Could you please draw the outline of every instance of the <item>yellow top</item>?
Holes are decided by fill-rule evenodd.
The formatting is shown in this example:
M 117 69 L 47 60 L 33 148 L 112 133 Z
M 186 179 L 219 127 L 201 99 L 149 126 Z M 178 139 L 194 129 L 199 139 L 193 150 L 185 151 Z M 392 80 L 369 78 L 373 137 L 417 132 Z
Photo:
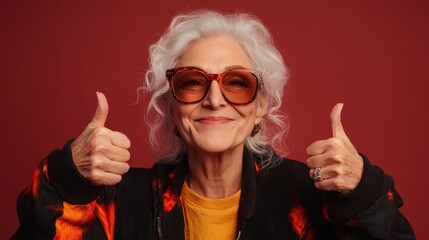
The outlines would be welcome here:
M 185 227 L 185 240 L 233 240 L 236 234 L 238 209 L 241 190 L 240 190 L 232 196 L 221 199 L 212 199 L 201 197 L 191 190 L 185 181 L 182 188 L 182 195 L 181 195 L 183 207 Z

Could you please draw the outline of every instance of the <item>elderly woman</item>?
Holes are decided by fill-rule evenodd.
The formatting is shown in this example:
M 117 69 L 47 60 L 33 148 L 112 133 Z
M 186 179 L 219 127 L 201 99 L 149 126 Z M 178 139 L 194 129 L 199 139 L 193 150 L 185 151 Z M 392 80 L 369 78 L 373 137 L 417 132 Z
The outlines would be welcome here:
M 66 144 L 63 149 L 52 152 L 40 165 L 34 176 L 32 183 L 18 198 L 20 226 L 13 239 L 198 239 L 414 239 L 412 228 L 398 210 L 403 202 L 393 187 L 393 180 L 357 152 L 343 130 L 340 119 L 342 104 L 335 105 L 331 114 L 333 138 L 314 142 L 307 148 L 307 165 L 276 155 L 282 151 L 281 140 L 286 128 L 279 110 L 288 72 L 265 27 L 255 18 L 245 14 L 224 15 L 208 11 L 175 17 L 167 31 L 158 42 L 150 47 L 151 66 L 146 75 L 144 90 L 153 93 L 149 103 L 147 120 L 151 129 L 150 141 L 159 154 L 159 162 L 150 169 L 129 169 L 128 163 L 130 142 L 124 134 L 107 129 L 104 125 L 108 112 L 108 103 L 103 93 L 97 93 L 98 106 L 93 119 L 77 139 Z

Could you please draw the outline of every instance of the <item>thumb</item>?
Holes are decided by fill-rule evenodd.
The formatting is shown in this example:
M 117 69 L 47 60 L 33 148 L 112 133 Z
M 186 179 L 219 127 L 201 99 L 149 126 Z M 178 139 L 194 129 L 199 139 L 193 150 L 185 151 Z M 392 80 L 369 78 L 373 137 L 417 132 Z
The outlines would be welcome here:
M 343 108 L 344 103 L 337 103 L 333 108 L 331 112 L 330 119 L 331 117 L 331 124 L 333 137 L 339 137 L 337 138 L 347 137 L 343 128 L 341 121 L 341 112 Z
M 108 109 L 109 109 L 107 100 L 104 94 L 100 92 L 97 91 L 96 93 L 98 102 L 97 108 L 93 117 L 89 125 L 90 125 L 93 127 L 103 127 L 106 121 L 108 113 Z

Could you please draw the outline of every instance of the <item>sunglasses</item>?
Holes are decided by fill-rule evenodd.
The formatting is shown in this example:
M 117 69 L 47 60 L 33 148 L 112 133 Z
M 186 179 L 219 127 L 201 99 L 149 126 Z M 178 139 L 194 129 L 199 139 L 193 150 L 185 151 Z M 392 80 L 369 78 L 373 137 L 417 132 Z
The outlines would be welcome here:
M 256 71 L 244 68 L 232 68 L 220 74 L 214 74 L 208 73 L 201 69 L 196 67 L 177 67 L 179 68 L 168 69 L 166 72 L 166 76 L 169 81 L 173 96 L 181 103 L 195 103 L 204 99 L 207 95 L 210 89 L 211 81 L 217 81 L 223 96 L 230 103 L 238 105 L 244 105 L 250 103 L 255 99 L 259 86 L 263 84 L 261 73 Z

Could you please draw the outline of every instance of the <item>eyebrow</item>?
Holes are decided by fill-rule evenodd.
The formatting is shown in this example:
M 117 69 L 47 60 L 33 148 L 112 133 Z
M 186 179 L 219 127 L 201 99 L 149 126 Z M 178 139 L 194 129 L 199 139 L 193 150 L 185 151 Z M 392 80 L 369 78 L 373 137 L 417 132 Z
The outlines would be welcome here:
M 224 72 L 230 70 L 230 69 L 241 68 L 247 69 L 247 68 L 241 65 L 232 65 L 224 67 L 223 73 Z M 207 73 L 209 73 L 205 71 L 207 70 L 204 70 L 202 67 L 198 66 L 180 66 L 180 65 L 177 67 L 192 67 L 197 68 Z
M 227 70 L 235 68 L 246 68 L 240 65 L 231 65 L 233 66 L 229 66 L 225 67 L 225 70 Z

